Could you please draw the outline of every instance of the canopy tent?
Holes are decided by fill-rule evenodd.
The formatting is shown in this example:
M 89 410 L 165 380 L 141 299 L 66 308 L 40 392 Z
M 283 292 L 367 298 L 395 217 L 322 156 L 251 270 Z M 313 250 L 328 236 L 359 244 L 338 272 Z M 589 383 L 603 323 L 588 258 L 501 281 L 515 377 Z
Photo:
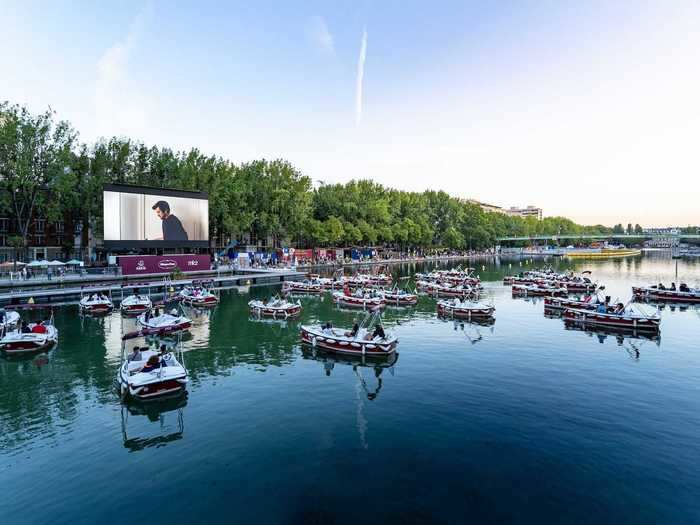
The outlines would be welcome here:
M 53 260 L 48 263 L 48 266 L 64 266 L 65 263 L 62 262 L 57 260 Z
M 30 262 L 27 266 L 28 267 L 46 267 L 49 265 L 49 261 L 45 260 L 35 260 Z
M 19 267 L 26 266 L 27 263 L 22 262 L 18 261 L 5 261 L 7 262 L 0 263 L 0 268 Z
M 64 264 L 71 266 L 79 266 L 83 264 L 83 262 L 79 260 L 75 259 L 73 259 L 68 261 Z

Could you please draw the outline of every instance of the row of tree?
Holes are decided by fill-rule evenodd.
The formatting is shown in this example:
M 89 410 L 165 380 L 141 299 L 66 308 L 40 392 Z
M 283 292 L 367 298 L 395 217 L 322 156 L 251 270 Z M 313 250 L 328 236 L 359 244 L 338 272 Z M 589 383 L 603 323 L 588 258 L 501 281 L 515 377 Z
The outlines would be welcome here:
M 35 116 L 19 105 L 1 103 L 0 111 L 0 208 L 15 219 L 20 240 L 26 247 L 33 219 L 40 216 L 51 221 L 63 221 L 69 244 L 73 242 L 69 232 L 82 232 L 83 248 L 88 244 L 87 225 L 97 232 L 102 230 L 102 188 L 104 183 L 122 183 L 208 192 L 210 201 L 210 234 L 220 245 L 245 235 L 261 244 L 309 246 L 371 245 L 384 244 L 404 249 L 438 247 L 479 249 L 493 246 L 497 237 L 568 234 L 611 233 L 615 230 L 602 226 L 581 226 L 563 217 L 523 218 L 485 212 L 476 204 L 436 191 L 408 192 L 387 188 L 368 180 L 352 181 L 346 184 L 322 184 L 314 190 L 311 179 L 284 160 L 258 160 L 238 165 L 220 157 L 206 155 L 195 149 L 185 152 L 175 152 L 168 148 L 148 147 L 143 143 L 123 138 L 104 139 L 90 145 L 80 143 L 76 131 L 66 121 L 57 121 L 52 110 Z

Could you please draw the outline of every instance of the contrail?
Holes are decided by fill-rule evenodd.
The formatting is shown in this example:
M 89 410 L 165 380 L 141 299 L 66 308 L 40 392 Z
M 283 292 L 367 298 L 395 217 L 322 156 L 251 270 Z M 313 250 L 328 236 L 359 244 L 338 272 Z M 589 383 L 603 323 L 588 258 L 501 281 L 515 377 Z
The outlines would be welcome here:
M 363 32 L 359 57 L 358 62 L 358 67 L 356 83 L 356 96 L 355 107 L 356 127 L 360 124 L 362 115 L 363 89 L 364 68 L 367 48 L 367 32 L 365 27 Z

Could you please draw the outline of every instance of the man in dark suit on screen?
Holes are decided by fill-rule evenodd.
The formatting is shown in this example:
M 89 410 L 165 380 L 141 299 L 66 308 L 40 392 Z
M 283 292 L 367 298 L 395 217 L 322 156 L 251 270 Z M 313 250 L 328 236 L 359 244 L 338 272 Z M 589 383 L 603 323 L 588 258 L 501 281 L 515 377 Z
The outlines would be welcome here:
M 162 221 L 163 240 L 168 241 L 188 241 L 188 235 L 179 219 L 171 213 L 170 207 L 167 201 L 162 200 L 155 203 L 152 207 L 156 214 Z

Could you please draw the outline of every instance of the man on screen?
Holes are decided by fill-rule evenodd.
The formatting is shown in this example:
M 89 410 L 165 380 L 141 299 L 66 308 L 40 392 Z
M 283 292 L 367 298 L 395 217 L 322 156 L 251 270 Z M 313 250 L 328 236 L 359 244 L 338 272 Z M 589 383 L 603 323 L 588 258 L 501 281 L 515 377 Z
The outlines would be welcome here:
M 168 202 L 162 200 L 155 203 L 151 208 L 156 211 L 156 215 L 162 220 L 162 224 L 163 240 L 168 241 L 188 241 L 188 235 L 183 227 L 181 222 L 175 215 L 171 214 Z

